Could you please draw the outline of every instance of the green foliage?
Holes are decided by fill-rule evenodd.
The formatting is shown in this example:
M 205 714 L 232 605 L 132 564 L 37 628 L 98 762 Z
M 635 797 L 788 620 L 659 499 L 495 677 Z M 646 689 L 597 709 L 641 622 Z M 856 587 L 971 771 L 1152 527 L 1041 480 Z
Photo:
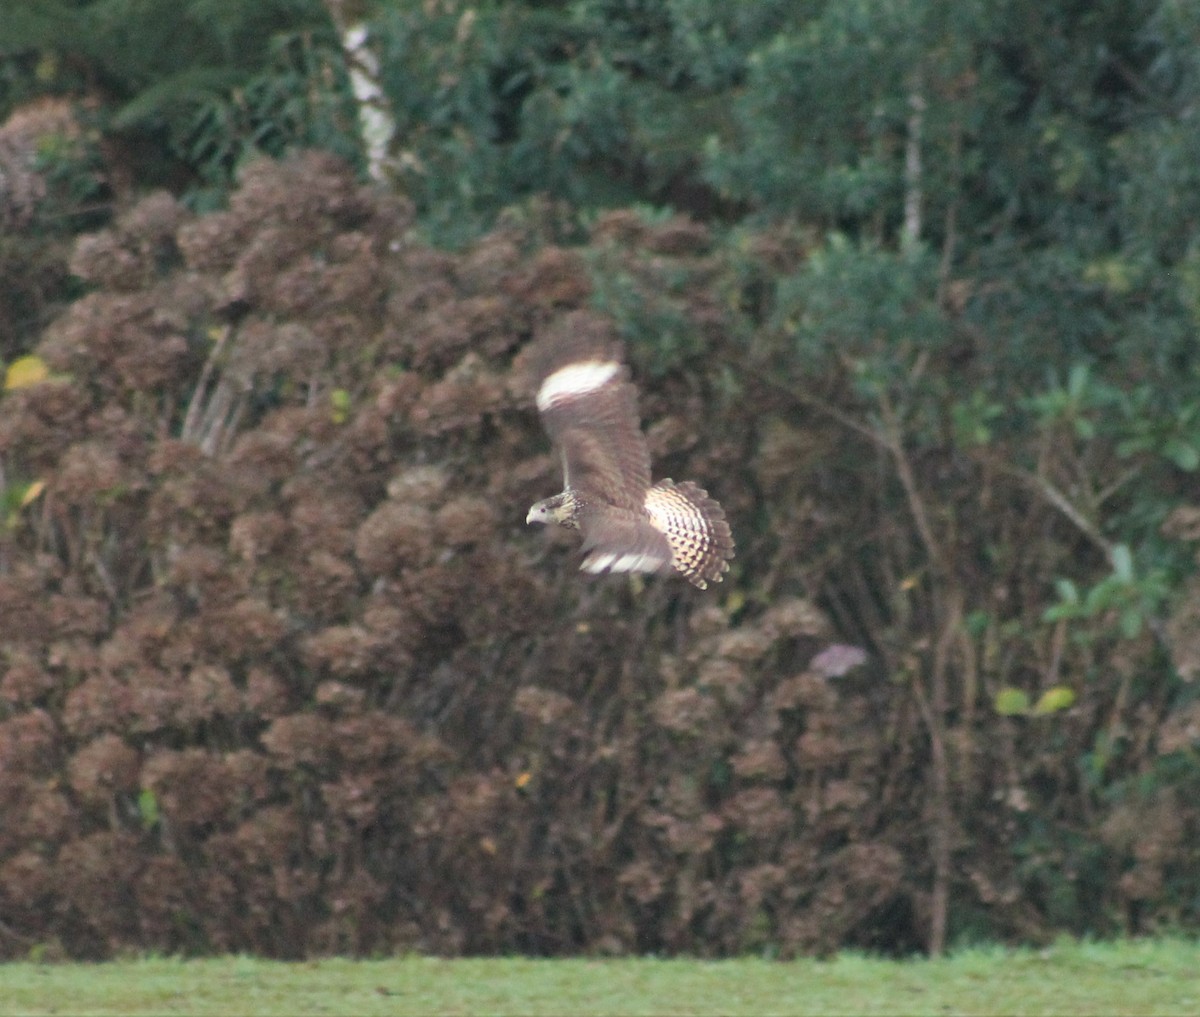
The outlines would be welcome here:
M 1056 584 L 1059 601 L 1046 609 L 1043 618 L 1048 621 L 1115 616 L 1122 636 L 1128 640 L 1139 636 L 1144 624 L 1160 617 L 1163 604 L 1171 590 L 1162 569 L 1152 569 L 1141 576 L 1135 575 L 1132 553 L 1127 545 L 1117 544 L 1111 550 L 1113 572 L 1081 595 L 1075 583 L 1068 579 L 1059 580 Z
M 800 374 L 842 369 L 851 373 L 857 389 L 869 398 L 886 391 L 899 392 L 915 381 L 914 393 L 921 387 L 916 364 L 945 347 L 952 333 L 936 302 L 936 263 L 922 252 L 899 254 L 870 245 L 857 245 L 836 232 L 806 260 L 797 273 L 779 280 L 772 326 L 793 339 L 794 353 L 790 360 Z
M 231 87 L 187 89 L 189 107 L 181 117 L 183 133 L 171 140 L 176 154 L 196 171 L 205 188 L 197 194 L 194 204 L 216 206 L 223 201 L 236 169 L 259 154 L 278 156 L 302 147 L 316 147 L 337 153 L 350 162 L 359 161 L 351 105 L 343 88 L 329 86 L 340 78 L 340 56 L 328 38 L 320 39 L 307 30 L 276 34 L 270 41 L 268 66 Z M 120 117 L 125 124 L 152 121 L 161 113 L 159 102 L 165 97 L 143 93 L 138 100 L 142 108 L 126 107 Z
M 492 1 L 469 6 L 441 5 L 432 11 L 398 4 L 385 10 L 377 21 L 383 48 L 383 81 L 398 122 L 399 163 L 403 180 L 434 235 L 445 242 L 461 243 L 491 223 L 501 208 L 542 192 L 586 210 L 644 201 L 711 205 L 715 199 L 698 174 L 703 138 L 729 127 L 729 92 L 742 80 L 748 44 L 769 36 L 787 5 L 774 2 L 729 6 L 693 0 L 649 4 L 580 0 L 563 10 L 537 3 Z
M 993 706 L 997 713 L 1006 716 L 1041 716 L 1054 713 L 1068 708 L 1075 702 L 1076 696 L 1072 690 L 1064 686 L 1055 686 L 1044 691 L 1035 703 L 1031 703 L 1030 698 L 1023 690 L 1011 688 L 1001 689 L 995 696 Z
M 893 140 L 904 116 L 904 81 L 915 38 L 905 4 L 854 3 L 804 5 L 794 10 L 746 60 L 747 85 L 736 102 L 740 130 L 734 138 L 712 137 L 707 152 L 713 181 L 728 195 L 780 213 L 791 213 L 833 225 L 843 213 L 855 217 L 869 214 L 899 193 Z
M 70 47 L 87 44 L 87 34 L 81 12 L 91 0 L 28 0 L 24 3 L 9 5 L 0 24 L 0 65 L 6 68 L 5 85 L 11 88 L 18 79 L 8 62 L 15 56 L 26 52 L 43 50 L 53 46 Z
M 340 45 L 321 0 L 189 0 L 183 4 L 163 0 L 32 0 L 0 29 L 0 53 L 10 53 L 9 103 L 36 91 L 104 91 L 106 130 L 162 146 L 157 159 L 137 168 L 143 179 L 164 179 L 181 167 L 195 176 L 199 204 L 210 203 L 226 193 L 238 164 L 256 153 L 278 155 L 300 145 L 317 145 L 354 156 L 353 114 L 342 71 Z
M 152 790 L 143 787 L 139 793 L 137 799 L 137 809 L 142 826 L 147 830 L 151 830 L 157 826 L 160 821 L 161 815 L 157 798 Z

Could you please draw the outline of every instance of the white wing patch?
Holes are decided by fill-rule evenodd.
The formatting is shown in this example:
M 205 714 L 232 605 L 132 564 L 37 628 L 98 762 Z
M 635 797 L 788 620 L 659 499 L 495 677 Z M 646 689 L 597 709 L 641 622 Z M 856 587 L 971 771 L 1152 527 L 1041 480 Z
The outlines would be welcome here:
M 542 383 L 535 398 L 538 410 L 544 412 L 562 401 L 578 397 L 601 388 L 616 376 L 620 370 L 620 364 L 615 361 L 593 361 L 571 364 L 552 373 Z
M 589 555 L 582 564 L 580 568 L 593 574 L 607 571 L 620 572 L 630 572 L 634 571 L 651 572 L 658 572 L 668 563 L 660 557 L 650 554 L 634 554 L 605 553 Z

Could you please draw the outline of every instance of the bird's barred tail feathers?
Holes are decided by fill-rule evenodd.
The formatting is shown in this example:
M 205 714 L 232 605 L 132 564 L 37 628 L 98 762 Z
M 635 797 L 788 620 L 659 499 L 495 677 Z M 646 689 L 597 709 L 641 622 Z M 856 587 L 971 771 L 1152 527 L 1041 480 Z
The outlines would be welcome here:
M 720 505 L 695 483 L 688 481 L 677 484 L 668 479 L 655 484 L 646 494 L 646 509 L 654 526 L 666 535 L 672 552 L 674 568 L 696 586 L 704 590 L 710 581 L 721 581 L 734 555 L 734 544 L 730 528 Z

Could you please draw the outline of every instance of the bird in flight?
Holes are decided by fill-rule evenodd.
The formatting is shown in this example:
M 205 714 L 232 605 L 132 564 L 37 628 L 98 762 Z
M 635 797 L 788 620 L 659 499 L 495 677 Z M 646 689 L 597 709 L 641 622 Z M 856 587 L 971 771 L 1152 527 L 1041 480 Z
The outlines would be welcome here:
M 607 344 L 587 346 L 569 343 L 555 344 L 543 352 L 537 372 L 536 404 L 544 425 L 561 459 L 564 491 L 531 506 L 526 523 L 556 524 L 582 532 L 584 557 L 580 569 L 592 573 L 617 572 L 677 572 L 701 589 L 722 579 L 734 554 L 734 541 L 722 507 L 694 482 L 675 483 L 668 478 L 651 485 L 649 450 L 637 416 L 636 391 L 618 351 Z

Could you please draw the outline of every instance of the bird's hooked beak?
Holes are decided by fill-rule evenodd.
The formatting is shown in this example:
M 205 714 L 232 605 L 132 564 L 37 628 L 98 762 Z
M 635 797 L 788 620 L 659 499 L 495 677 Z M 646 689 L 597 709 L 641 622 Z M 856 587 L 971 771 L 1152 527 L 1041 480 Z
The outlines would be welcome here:
M 565 495 L 559 495 L 554 497 L 536 502 L 529 510 L 526 520 L 527 524 L 537 523 L 547 525 L 554 523 L 563 524 L 563 512 L 562 507 Z

